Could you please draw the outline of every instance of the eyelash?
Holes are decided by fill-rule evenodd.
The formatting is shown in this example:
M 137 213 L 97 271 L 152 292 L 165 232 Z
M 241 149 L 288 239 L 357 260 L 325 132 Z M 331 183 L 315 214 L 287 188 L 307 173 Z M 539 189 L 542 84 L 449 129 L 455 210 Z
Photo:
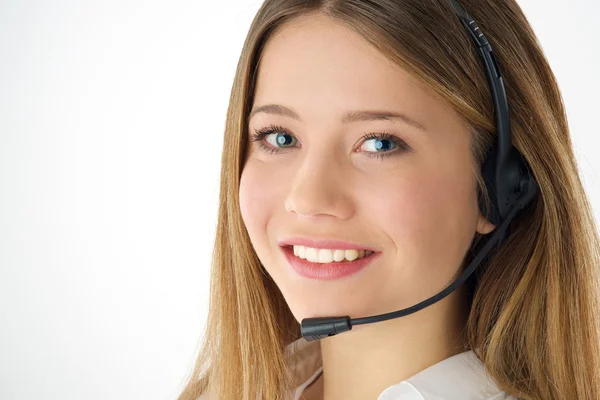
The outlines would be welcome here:
M 367 133 L 361 138 L 366 140 L 365 141 L 370 139 L 389 140 L 395 144 L 397 148 L 401 149 L 398 151 L 391 150 L 383 152 L 373 152 L 365 151 L 367 157 L 384 159 L 392 156 L 397 153 L 402 153 L 405 151 L 410 151 L 410 147 L 401 139 L 394 135 L 386 132 L 380 133 Z M 285 148 L 273 148 L 264 144 L 263 139 L 270 134 L 277 132 L 284 133 L 293 136 L 288 130 L 280 126 L 274 125 L 267 127 L 255 130 L 255 134 L 252 134 L 252 141 L 258 142 L 259 146 L 264 150 L 273 153 L 278 153 Z

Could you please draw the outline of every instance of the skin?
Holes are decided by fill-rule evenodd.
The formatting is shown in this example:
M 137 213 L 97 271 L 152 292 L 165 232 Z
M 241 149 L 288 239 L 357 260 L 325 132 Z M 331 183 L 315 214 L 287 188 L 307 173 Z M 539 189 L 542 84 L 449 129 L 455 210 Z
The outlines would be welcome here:
M 243 219 L 258 257 L 278 286 L 297 320 L 309 317 L 348 315 L 354 318 L 389 312 L 411 306 L 443 290 L 459 275 L 462 262 L 476 231 L 485 235 L 496 228 L 481 215 L 477 205 L 476 182 L 470 153 L 468 128 L 446 103 L 404 70 L 393 64 L 357 34 L 325 16 L 300 17 L 284 26 L 266 46 L 259 68 L 253 107 L 276 103 L 293 109 L 301 119 L 263 112 L 255 114 L 248 120 L 248 133 L 275 123 L 291 133 L 277 131 L 261 140 L 268 147 L 281 149 L 278 154 L 262 150 L 257 141 L 250 141 L 240 184 L 240 205 Z M 435 304 L 409 316 L 372 324 L 355 326 L 351 331 L 321 340 L 324 374 L 303 395 L 309 399 L 375 399 L 388 387 L 412 376 L 430 366 L 462 351 L 462 332 L 468 313 L 464 286 Z M 320 280 L 301 277 L 291 269 L 276 241 L 293 236 L 343 240 L 374 247 L 383 254 L 366 268 L 351 276 L 335 280 Z M 403 113 L 423 126 L 424 131 L 401 120 L 373 120 L 342 123 L 338 117 L 348 110 L 373 110 Z M 366 133 L 383 131 L 395 135 L 409 146 L 408 152 L 388 140 L 362 139 Z M 368 153 L 396 152 L 386 159 L 370 158 Z M 287 140 L 282 144 L 275 141 L 279 136 Z M 384 146 L 382 151 L 375 147 L 378 143 Z

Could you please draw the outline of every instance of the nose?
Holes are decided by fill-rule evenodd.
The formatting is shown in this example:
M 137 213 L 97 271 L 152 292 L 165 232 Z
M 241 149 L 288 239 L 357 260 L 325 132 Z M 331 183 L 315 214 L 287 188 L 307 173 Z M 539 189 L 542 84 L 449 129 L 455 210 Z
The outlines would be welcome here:
M 334 216 L 340 219 L 347 219 L 353 214 L 354 210 L 351 194 L 353 188 L 347 172 L 350 168 L 330 153 L 326 153 L 326 147 L 307 155 L 297 162 L 297 168 L 291 167 L 289 191 L 285 199 L 285 210 L 306 217 L 313 218 L 318 215 L 327 215 Z

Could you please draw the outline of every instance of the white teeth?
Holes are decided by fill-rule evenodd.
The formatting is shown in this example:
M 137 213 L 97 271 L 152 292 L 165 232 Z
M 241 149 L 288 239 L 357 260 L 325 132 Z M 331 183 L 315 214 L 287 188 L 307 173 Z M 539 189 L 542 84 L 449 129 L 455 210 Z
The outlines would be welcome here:
M 342 250 L 338 249 L 334 250 L 330 249 L 319 249 L 296 245 L 293 246 L 294 255 L 300 258 L 307 259 L 308 261 L 320 263 L 330 263 L 334 261 L 338 262 L 346 260 L 351 261 L 370 255 L 373 252 L 369 250 L 358 250 L 354 249 L 348 250 Z
M 345 259 L 345 250 L 335 250 L 333 254 L 333 257 L 334 261 L 339 262 Z
M 353 250 L 346 250 L 345 253 L 345 257 L 350 261 L 352 261 L 358 258 L 358 250 L 351 249 Z
M 321 263 L 329 263 L 333 262 L 333 260 L 334 252 L 330 250 L 324 249 L 322 249 L 318 251 L 318 262 Z

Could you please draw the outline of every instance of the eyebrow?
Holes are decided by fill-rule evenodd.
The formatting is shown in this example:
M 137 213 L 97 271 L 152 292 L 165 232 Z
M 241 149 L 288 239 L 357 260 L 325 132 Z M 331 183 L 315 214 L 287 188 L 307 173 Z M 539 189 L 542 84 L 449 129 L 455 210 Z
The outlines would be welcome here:
M 401 121 L 425 132 L 426 128 L 421 124 L 405 114 L 397 112 L 385 111 L 363 110 L 361 111 L 347 111 L 339 118 L 341 122 L 345 124 L 353 122 L 377 120 Z M 296 120 L 301 121 L 300 116 L 292 109 L 282 105 L 274 104 L 269 104 L 253 108 L 248 119 L 258 113 L 262 113 L 278 115 L 289 117 Z

